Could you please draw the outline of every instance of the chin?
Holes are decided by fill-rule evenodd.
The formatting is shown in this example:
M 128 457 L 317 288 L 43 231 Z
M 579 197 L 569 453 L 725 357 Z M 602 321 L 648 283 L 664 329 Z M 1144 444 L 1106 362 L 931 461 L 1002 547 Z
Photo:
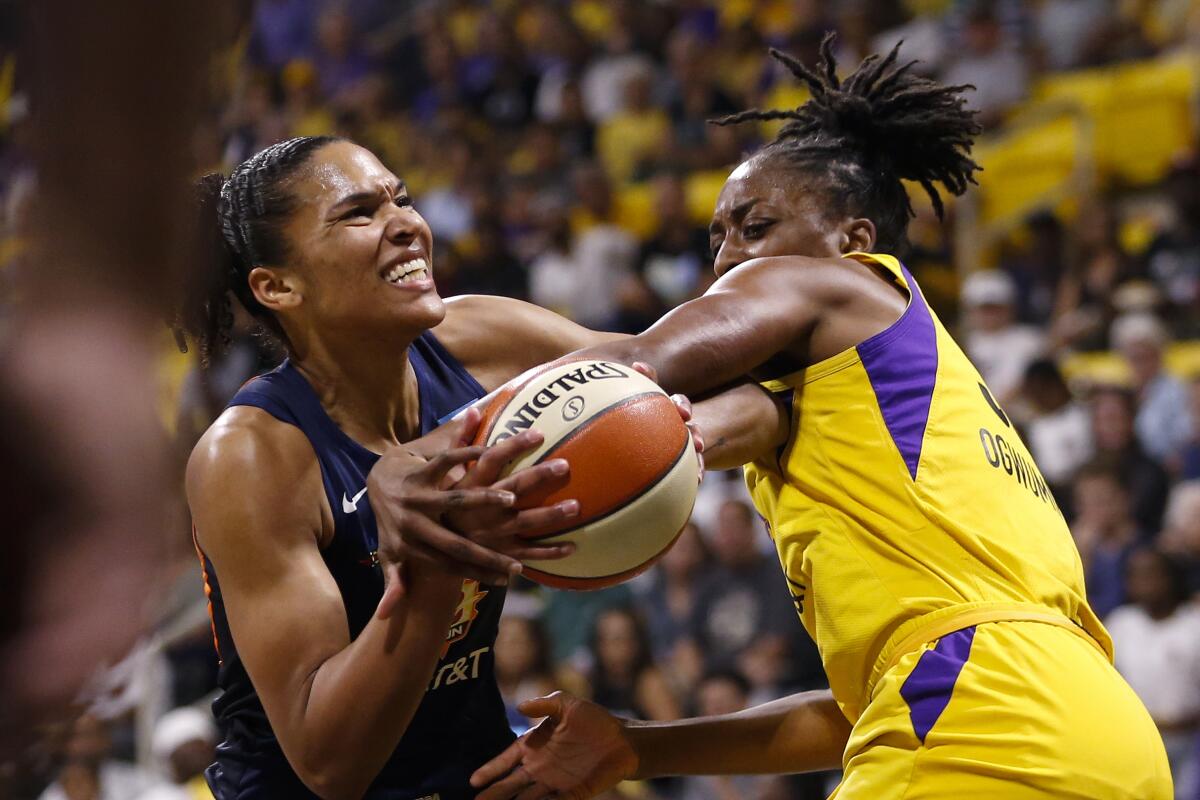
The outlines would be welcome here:
M 445 303 L 434 289 L 406 304 L 405 313 L 405 321 L 419 327 L 423 330 L 431 329 L 441 323 L 446 313 Z

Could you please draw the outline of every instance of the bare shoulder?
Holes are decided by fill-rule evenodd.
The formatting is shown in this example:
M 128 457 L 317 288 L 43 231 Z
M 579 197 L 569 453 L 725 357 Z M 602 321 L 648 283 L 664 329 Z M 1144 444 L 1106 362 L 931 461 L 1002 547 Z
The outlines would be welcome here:
M 551 313 L 534 304 L 508 297 L 487 295 L 462 295 L 445 299 L 446 315 L 442 323 L 434 329 L 434 333 L 445 346 L 457 355 L 459 350 L 485 350 L 495 345 L 494 334 L 522 333 L 540 316 Z
M 575 350 L 612 339 L 614 335 L 589 330 L 551 311 L 531 303 L 507 297 L 483 295 L 465 295 L 446 299 L 446 317 L 433 331 L 437 338 L 489 392 L 529 368 L 554 360 Z
M 186 476 L 187 495 L 198 532 L 209 538 L 230 527 L 227 523 L 236 521 L 249 522 L 267 514 L 295 522 L 297 518 L 319 522 L 321 516 L 320 469 L 308 438 L 297 427 L 280 421 L 259 408 L 239 406 L 225 410 L 197 442 L 188 461 Z M 307 502 L 296 502 L 299 497 L 312 498 Z
M 849 258 L 818 258 L 792 255 L 752 259 L 731 270 L 713 285 L 712 290 L 728 288 L 778 296 L 791 303 L 797 298 L 826 306 L 843 302 L 865 290 L 870 291 L 876 287 L 885 290 L 888 284 L 873 267 Z
M 315 455 L 307 438 L 297 427 L 280 421 L 258 407 L 236 406 L 224 411 L 205 432 L 194 447 L 188 462 L 187 472 L 189 485 L 215 479 L 233 472 L 242 474 L 244 478 L 252 480 L 273 475 L 295 479 L 306 461 L 315 462 Z

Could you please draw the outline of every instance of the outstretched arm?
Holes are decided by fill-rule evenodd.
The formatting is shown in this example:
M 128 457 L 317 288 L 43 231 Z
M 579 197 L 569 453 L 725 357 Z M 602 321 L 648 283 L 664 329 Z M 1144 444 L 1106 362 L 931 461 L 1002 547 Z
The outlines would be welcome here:
M 838 768 L 851 727 L 827 691 L 798 694 L 734 714 L 661 723 L 646 723 L 617 719 L 599 706 L 562 693 L 524 703 L 520 710 L 530 716 L 546 716 L 545 720 L 472 776 L 472 785 L 483 789 L 478 800 L 506 800 L 533 788 L 532 796 L 539 790 L 567 800 L 586 800 L 627 779 L 643 779 L 671 775 L 770 774 L 816 771 Z
M 814 259 L 811 265 L 798 267 L 793 258 L 768 258 L 747 262 L 724 275 L 704 295 L 678 306 L 645 332 L 634 337 L 597 344 L 572 354 L 583 358 L 609 360 L 627 364 L 637 361 L 648 363 L 657 370 L 660 383 L 666 390 L 699 397 L 740 379 L 780 354 L 796 352 L 798 343 L 807 341 L 832 298 L 828 288 L 840 288 L 842 281 L 828 277 L 829 265 Z
M 486 296 L 464 296 L 449 300 L 447 319 L 433 332 L 489 392 L 530 368 L 567 356 L 607 358 L 629 364 L 641 360 L 660 370 L 658 378 L 665 387 L 660 364 L 666 361 L 657 351 L 655 342 L 673 334 L 659 328 L 679 314 L 679 308 L 645 334 L 638 337 L 590 330 L 544 308 L 509 298 Z M 787 435 L 787 410 L 780 407 L 769 394 L 743 376 L 773 352 L 768 341 L 761 361 L 748 362 L 729 377 L 692 393 L 693 417 L 705 439 L 705 463 L 711 470 L 738 467 L 777 447 Z M 755 337 L 755 320 L 746 318 L 738 326 L 745 329 L 730 341 Z M 672 328 L 691 325 L 692 312 L 670 324 Z M 780 311 L 775 316 L 795 321 L 804 315 L 795 309 L 789 316 Z M 702 374 L 707 364 L 699 354 L 694 365 Z M 631 352 L 649 352 L 654 358 L 628 357 Z M 641 340 L 657 330 L 649 346 Z M 737 290 L 744 281 L 734 282 L 722 278 Z M 674 386 L 667 391 L 690 393 Z M 783 341 L 787 334 L 767 338 Z M 746 302 L 730 296 L 729 301 Z

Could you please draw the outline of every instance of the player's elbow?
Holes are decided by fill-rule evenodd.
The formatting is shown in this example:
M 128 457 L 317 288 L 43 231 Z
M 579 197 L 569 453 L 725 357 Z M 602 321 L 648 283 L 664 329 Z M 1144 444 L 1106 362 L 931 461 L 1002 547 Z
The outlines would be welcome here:
M 325 759 L 325 763 L 294 764 L 293 767 L 305 786 L 322 800 L 356 800 L 362 797 L 371 780 L 364 780 L 362 770 L 347 769 L 345 762 L 338 764 L 332 759 Z
M 362 797 L 376 772 L 335 747 L 315 746 L 309 748 L 290 761 L 292 768 L 307 788 L 323 800 L 356 800 Z

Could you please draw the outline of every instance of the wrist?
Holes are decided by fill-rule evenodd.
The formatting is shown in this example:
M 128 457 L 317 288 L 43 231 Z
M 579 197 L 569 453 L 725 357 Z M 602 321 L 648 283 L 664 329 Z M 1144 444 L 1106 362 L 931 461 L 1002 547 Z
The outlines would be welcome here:
M 460 593 L 463 580 L 462 576 L 434 564 L 426 562 L 410 562 L 408 566 L 408 578 L 412 594 L 430 602 L 440 599 L 457 601 Z

